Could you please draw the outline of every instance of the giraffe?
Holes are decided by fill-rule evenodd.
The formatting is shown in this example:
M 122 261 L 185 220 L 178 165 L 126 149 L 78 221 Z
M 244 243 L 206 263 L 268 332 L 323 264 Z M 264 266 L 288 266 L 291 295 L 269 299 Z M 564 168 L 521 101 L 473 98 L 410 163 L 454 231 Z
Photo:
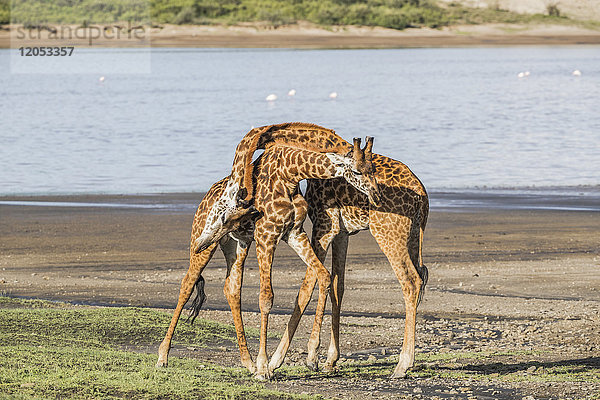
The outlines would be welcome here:
M 264 149 L 277 144 L 284 144 L 318 152 L 325 152 L 341 155 L 349 154 L 354 147 L 339 136 L 332 130 L 314 124 L 299 122 L 292 122 L 265 126 L 253 129 L 245 135 L 236 148 L 231 174 L 221 195 L 209 211 L 203 230 L 197 239 L 199 248 L 207 247 L 212 243 L 216 242 L 227 233 L 228 222 L 242 218 L 247 214 L 253 199 L 254 192 L 252 159 L 255 152 L 259 149 Z M 368 195 L 372 203 L 376 201 L 372 193 Z M 349 172 L 348 180 L 356 178 Z
M 254 221 L 257 217 L 256 213 L 245 214 L 230 223 L 231 232 L 218 242 L 213 243 L 207 248 L 199 253 L 195 251 L 195 241 L 200 234 L 212 205 L 218 200 L 227 184 L 228 176 L 215 183 L 202 199 L 196 211 L 192 226 L 190 249 L 189 267 L 182 281 L 177 305 L 174 311 L 172 319 L 164 339 L 159 347 L 157 367 L 166 367 L 168 363 L 168 356 L 173 335 L 181 314 L 195 287 L 197 295 L 192 304 L 190 318 L 192 323 L 198 314 L 205 300 L 204 287 L 205 281 L 201 274 L 206 266 L 213 256 L 219 244 L 225 257 L 227 265 L 227 275 L 224 287 L 224 293 L 232 311 L 241 357 L 242 365 L 248 369 L 251 373 L 255 373 L 255 367 L 247 347 L 241 311 L 241 287 L 237 288 L 241 283 L 243 268 L 254 230 Z
M 414 365 L 414 355 L 417 306 L 421 300 L 428 277 L 428 270 L 422 261 L 422 243 L 429 210 L 428 195 L 422 183 L 404 163 L 373 153 L 372 160 L 381 193 L 381 203 L 377 206 L 370 205 L 365 197 L 341 180 L 309 180 L 305 196 L 308 202 L 308 214 L 313 223 L 312 246 L 317 256 L 323 263 L 330 243 L 332 247 L 332 264 L 330 297 L 332 302 L 332 314 L 331 337 L 325 370 L 332 370 L 339 358 L 339 332 L 340 310 L 344 289 L 345 266 L 349 235 L 368 228 L 389 261 L 402 287 L 406 314 L 402 352 L 391 378 L 405 377 L 407 370 Z M 276 368 L 280 366 L 303 311 L 296 305 L 277 350 L 271 360 L 271 367 Z M 319 301 L 308 345 L 307 366 L 317 370 L 317 353 L 324 303 Z M 301 287 L 312 292 L 315 285 L 314 271 L 308 269 Z
M 228 264 L 228 275 L 224 290 L 232 310 L 243 365 L 259 379 L 269 379 L 272 372 L 267 364 L 266 345 L 268 318 L 273 299 L 273 293 L 270 279 L 273 255 L 277 242 L 281 239 L 285 240 L 311 269 L 315 269 L 319 284 L 320 301 L 325 302 L 330 281 L 329 273 L 314 254 L 302 225 L 307 214 L 307 203 L 298 191 L 298 183 L 304 179 L 327 179 L 341 177 L 377 203 L 379 195 L 371 163 L 372 138 L 368 138 L 364 149 L 360 149 L 360 139 L 356 139 L 348 154 L 342 155 L 332 152 L 323 153 L 312 150 L 281 145 L 269 146 L 254 164 L 259 168 L 253 168 L 256 192 L 252 211 L 257 218 L 254 224 L 254 239 L 257 243 L 257 255 L 260 273 L 260 291 L 259 304 L 261 311 L 261 327 L 259 355 L 255 366 L 247 349 L 240 309 L 240 295 L 243 264 L 247 255 L 252 224 L 247 222 L 247 217 L 229 219 L 222 224 L 227 232 L 232 232 L 227 239 L 218 236 Z M 190 267 L 182 282 L 178 304 L 166 335 L 159 348 L 159 359 L 156 366 L 166 366 L 172 336 L 182 309 L 196 286 L 200 295 L 204 282 L 200 274 L 214 253 L 218 242 L 207 243 L 198 240 L 204 230 L 212 209 L 218 203 L 229 186 L 231 176 L 214 185 L 199 206 L 194 222 L 190 251 Z M 299 301 L 308 303 L 311 293 L 302 293 Z M 197 303 L 193 308 L 197 310 L 202 304 L 201 294 Z M 231 243 L 230 238 L 236 241 L 237 245 Z M 242 232 L 234 232 L 237 228 Z

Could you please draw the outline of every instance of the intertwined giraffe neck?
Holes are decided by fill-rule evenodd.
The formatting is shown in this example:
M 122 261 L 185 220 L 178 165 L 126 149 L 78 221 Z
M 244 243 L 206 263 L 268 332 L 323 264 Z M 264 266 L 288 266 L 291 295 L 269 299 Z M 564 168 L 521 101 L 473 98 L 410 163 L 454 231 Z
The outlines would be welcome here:
M 334 153 L 322 153 L 289 146 L 276 144 L 267 148 L 259 160 L 260 166 L 260 175 L 255 179 L 271 183 L 271 185 L 262 185 L 256 189 L 262 191 L 256 202 L 264 206 L 265 202 L 274 201 L 273 195 L 265 195 L 266 191 L 273 191 L 272 185 L 281 185 L 280 193 L 289 196 L 294 192 L 299 182 L 304 179 L 330 179 L 338 177 L 342 177 L 358 190 L 366 194 L 371 198 L 378 191 L 374 178 L 368 174 L 364 174 L 356 170 L 357 159 L 364 159 L 364 154 L 359 151 L 354 151 L 344 156 Z M 228 233 L 232 231 L 235 221 L 248 212 L 247 208 L 236 203 L 236 193 L 240 186 L 230 177 L 228 183 L 221 196 L 212 207 L 209 213 L 202 233 L 196 241 L 195 251 L 202 251 Z M 262 211 L 255 203 L 257 210 Z

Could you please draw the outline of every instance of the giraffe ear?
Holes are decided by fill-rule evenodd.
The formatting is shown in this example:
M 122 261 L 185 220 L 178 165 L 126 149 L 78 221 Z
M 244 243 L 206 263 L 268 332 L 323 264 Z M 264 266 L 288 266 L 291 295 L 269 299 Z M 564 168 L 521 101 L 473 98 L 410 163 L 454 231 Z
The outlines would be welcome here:
M 334 165 L 339 166 L 344 166 L 346 158 L 343 156 L 339 154 L 335 153 L 325 153 L 325 154 L 330 160 Z
M 248 192 L 246 188 L 242 187 L 239 191 L 236 196 L 236 202 L 237 206 L 238 206 L 245 209 L 250 207 L 253 203 L 253 197 L 249 200 L 245 200 L 246 196 L 247 196 Z

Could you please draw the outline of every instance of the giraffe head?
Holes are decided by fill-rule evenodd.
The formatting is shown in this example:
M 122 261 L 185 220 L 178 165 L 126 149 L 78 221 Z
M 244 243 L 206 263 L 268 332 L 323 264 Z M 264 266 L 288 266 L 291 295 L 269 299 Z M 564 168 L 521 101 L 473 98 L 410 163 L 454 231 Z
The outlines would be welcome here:
M 206 219 L 202 232 L 198 238 L 194 241 L 194 252 L 198 253 L 206 249 L 213 243 L 218 241 L 228 233 L 233 231 L 249 218 L 255 217 L 257 212 L 253 207 L 242 207 L 238 206 L 237 201 L 238 185 L 230 179 L 222 194 L 211 207 Z
M 354 138 L 352 150 L 345 156 L 334 153 L 327 153 L 327 155 L 336 168 L 335 177 L 342 177 L 351 185 L 361 192 L 367 195 L 370 203 L 375 206 L 379 206 L 381 195 L 374 174 L 374 168 L 372 162 L 372 153 L 373 137 L 367 137 L 365 147 L 361 150 L 361 138 Z

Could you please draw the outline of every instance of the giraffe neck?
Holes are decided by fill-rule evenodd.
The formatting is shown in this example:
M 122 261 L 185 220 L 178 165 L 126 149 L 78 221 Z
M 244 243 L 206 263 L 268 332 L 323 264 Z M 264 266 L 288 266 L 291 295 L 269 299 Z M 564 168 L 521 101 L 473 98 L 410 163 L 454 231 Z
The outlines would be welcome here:
M 304 179 L 330 179 L 344 175 L 344 167 L 341 163 L 348 163 L 349 159 L 335 153 L 323 153 L 276 144 L 268 147 L 261 156 L 257 173 L 259 178 L 263 172 L 269 175 L 271 182 L 280 179 L 290 193 L 295 190 L 299 182 Z M 195 250 L 203 250 L 210 244 L 219 239 L 230 230 L 229 223 L 241 215 L 247 214 L 248 209 L 239 205 L 237 201 L 237 194 L 240 186 L 231 175 L 219 198 L 215 201 L 207 215 L 205 225 L 202 232 L 195 242 Z M 264 187 L 268 190 L 268 186 L 263 182 Z M 333 158 L 338 162 L 337 166 Z
M 290 147 L 277 145 L 267 150 L 267 152 L 276 152 L 279 159 L 278 172 L 281 178 L 296 186 L 301 180 L 308 179 L 330 179 L 344 175 L 341 169 L 335 165 L 331 158 L 331 154 L 312 151 Z

